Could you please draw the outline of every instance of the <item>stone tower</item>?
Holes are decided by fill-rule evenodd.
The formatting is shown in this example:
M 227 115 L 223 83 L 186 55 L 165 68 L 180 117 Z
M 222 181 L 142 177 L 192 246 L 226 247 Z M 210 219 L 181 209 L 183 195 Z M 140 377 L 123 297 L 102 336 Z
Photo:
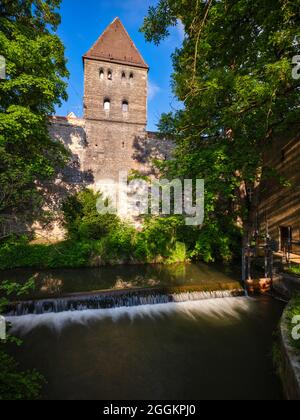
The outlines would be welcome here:
M 120 171 L 136 169 L 140 169 L 141 162 L 138 157 L 140 140 L 146 136 L 147 112 L 147 92 L 149 67 L 145 62 L 118 17 L 108 27 L 88 52 L 83 56 L 84 70 L 84 115 L 86 131 L 87 147 L 84 165 L 84 170 L 93 172 L 95 183 L 107 178 L 117 180 Z
M 47 186 L 50 208 L 59 215 L 61 204 L 66 196 L 86 187 L 106 192 L 103 186 L 107 185 L 106 180 L 118 182 L 120 172 L 135 170 L 152 177 L 157 176 L 157 169 L 152 165 L 153 160 L 169 159 L 172 153 L 173 145 L 170 141 L 160 139 L 155 133 L 146 132 L 147 118 L 148 67 L 120 21 L 117 17 L 108 27 L 88 52 L 83 56 L 84 70 L 84 118 L 78 118 L 73 112 L 66 116 L 54 116 L 49 119 L 49 132 L 53 140 L 61 142 L 70 153 L 72 159 L 52 186 Z M 37 237 L 44 237 L 46 232 L 47 237 L 56 240 L 64 238 L 65 233 L 60 224 L 58 215 L 58 221 L 51 226 L 34 226 Z

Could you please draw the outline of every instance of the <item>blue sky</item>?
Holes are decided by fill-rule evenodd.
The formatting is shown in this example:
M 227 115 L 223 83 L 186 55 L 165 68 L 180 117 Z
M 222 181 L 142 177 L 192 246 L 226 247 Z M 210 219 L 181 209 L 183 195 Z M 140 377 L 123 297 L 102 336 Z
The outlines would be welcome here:
M 184 34 L 180 25 L 172 30 L 170 37 L 159 46 L 146 42 L 139 30 L 149 7 L 156 4 L 157 0 L 63 0 L 60 12 L 62 17 L 62 23 L 59 29 L 58 33 L 66 47 L 66 56 L 68 60 L 68 68 L 71 74 L 68 89 L 69 99 L 62 107 L 57 109 L 57 115 L 66 115 L 71 111 L 82 117 L 83 77 L 82 55 L 87 52 L 108 25 L 118 16 L 122 21 L 137 47 L 150 67 L 149 80 L 148 119 L 148 130 L 154 130 L 161 114 L 180 107 L 172 93 L 170 85 L 172 69 L 171 54 L 182 43 Z

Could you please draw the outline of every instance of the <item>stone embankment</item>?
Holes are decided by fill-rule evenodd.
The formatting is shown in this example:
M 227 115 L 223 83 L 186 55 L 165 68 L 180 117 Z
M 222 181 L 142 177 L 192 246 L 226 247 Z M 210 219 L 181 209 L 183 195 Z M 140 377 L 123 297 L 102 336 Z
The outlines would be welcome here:
M 283 384 L 285 394 L 288 400 L 300 400 L 300 350 L 293 346 L 292 342 L 291 329 L 289 315 L 289 310 L 293 304 L 293 300 L 291 300 L 283 315 L 280 326 L 280 351 L 281 355 L 280 368 L 280 373 Z

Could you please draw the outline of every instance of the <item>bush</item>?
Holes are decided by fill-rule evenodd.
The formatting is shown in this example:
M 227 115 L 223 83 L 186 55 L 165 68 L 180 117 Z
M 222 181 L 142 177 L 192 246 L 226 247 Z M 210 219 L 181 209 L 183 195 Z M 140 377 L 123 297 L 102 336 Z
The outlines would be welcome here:
M 300 276 L 300 266 L 298 265 L 293 265 L 287 268 L 286 269 L 287 272 L 294 275 L 299 276 Z
M 70 239 L 89 240 L 99 240 L 118 228 L 120 221 L 116 215 L 109 215 L 111 214 L 103 215 L 99 214 L 97 210 L 97 202 L 102 199 L 102 195 L 89 189 L 86 189 L 78 193 L 67 198 L 63 205 L 64 225 L 68 233 Z
M 177 232 L 183 222 L 180 218 L 173 216 L 174 217 L 163 218 L 159 217 L 155 218 L 149 218 L 145 221 L 145 225 L 143 231 L 138 233 L 135 246 L 135 257 L 139 260 L 147 262 L 159 262 L 163 259 L 174 259 L 174 257 L 179 250 L 179 246 L 177 244 Z M 181 254 L 182 252 L 182 246 L 181 248 Z
M 130 262 L 137 260 L 141 262 L 159 262 L 163 261 L 170 262 L 184 261 L 186 257 L 186 249 L 183 243 L 177 243 L 177 234 L 180 227 L 183 228 L 183 220 L 178 217 L 172 217 L 164 218 L 160 217 L 154 218 L 150 217 L 146 219 L 144 228 L 142 232 L 138 232 L 132 227 L 121 222 L 119 218 L 115 215 L 100 215 L 97 211 L 97 200 L 102 199 L 102 195 L 91 190 L 87 189 L 68 198 L 64 204 L 63 209 L 65 221 L 65 226 L 71 239 L 77 239 L 81 241 L 94 241 L 93 246 L 92 259 L 96 265 L 98 257 L 98 263 Z
M 198 260 L 202 260 L 207 263 L 210 263 L 216 261 L 228 262 L 232 261 L 234 257 L 240 255 L 241 241 L 241 231 L 236 226 L 228 227 L 230 226 L 223 227 L 216 223 L 210 223 L 209 225 L 205 225 L 199 230 L 193 247 L 190 254 L 191 258 Z
M 44 245 L 30 245 L 27 238 L 12 238 L 0 245 L 0 270 L 20 267 L 42 268 L 76 268 L 96 265 L 139 262 L 144 263 L 169 263 L 183 262 L 188 259 L 201 260 L 208 263 L 218 260 L 229 262 L 234 256 L 239 254 L 240 233 L 237 228 L 231 230 L 231 235 L 222 232 L 220 227 L 212 224 L 199 228 L 186 227 L 181 217 L 172 216 L 170 217 L 150 217 L 145 220 L 143 231 L 139 232 L 129 225 L 120 221 L 118 218 L 104 221 L 97 218 L 90 218 L 88 224 L 84 218 L 73 224 L 70 233 L 71 239 L 58 244 Z M 73 214 L 68 220 L 77 220 L 75 206 L 71 206 Z M 90 191 L 86 194 L 90 197 Z M 112 220 L 117 222 L 113 225 Z
M 124 223 L 120 223 L 115 231 L 112 232 L 103 239 L 101 241 L 97 241 L 94 245 L 94 255 L 100 257 L 102 262 L 111 264 L 119 262 L 131 262 L 133 259 L 135 243 L 136 230 L 132 227 Z
M 27 371 L 22 371 L 14 358 L 9 355 L 8 350 L 8 344 L 20 346 L 22 343 L 19 339 L 10 335 L 8 327 L 8 333 L 5 340 L 0 340 L 0 400 L 34 400 L 39 397 L 43 386 L 45 384 L 45 380 L 42 375 L 35 370 Z M 28 291 L 35 287 L 33 279 L 31 279 L 23 285 L 20 285 L 6 281 L 0 283 L 1 298 L 0 301 L 0 314 L 5 313 L 6 308 L 12 296 L 22 296 L 27 295 Z
M 187 259 L 187 255 L 186 246 L 184 243 L 180 242 L 176 242 L 175 247 L 171 252 L 168 258 L 167 259 L 167 263 L 170 264 L 174 264 L 180 262 L 185 262 Z
M 287 317 L 289 324 L 290 330 L 291 344 L 300 351 L 300 340 L 293 340 L 292 337 L 292 331 L 295 326 L 296 325 L 292 323 L 293 318 L 296 316 L 300 316 L 300 295 L 297 295 L 292 301 L 288 310 L 287 311 Z
M 42 376 L 36 370 L 23 372 L 19 369 L 17 362 L 1 348 L 3 344 L 0 344 L 0 400 L 34 400 L 38 398 L 40 394 L 44 380 Z
M 113 232 L 106 238 L 105 242 L 108 255 L 113 256 L 123 257 L 127 259 L 132 257 L 134 250 L 134 244 L 135 236 L 136 232 L 134 228 L 124 225 L 119 226 L 117 230 Z
M 65 241 L 58 244 L 44 245 L 30 245 L 26 238 L 17 239 L 13 238 L 1 245 L 0 246 L 0 270 L 25 267 L 30 268 L 37 268 L 41 269 L 46 268 L 76 268 L 88 266 L 93 247 L 93 243 L 89 242 Z

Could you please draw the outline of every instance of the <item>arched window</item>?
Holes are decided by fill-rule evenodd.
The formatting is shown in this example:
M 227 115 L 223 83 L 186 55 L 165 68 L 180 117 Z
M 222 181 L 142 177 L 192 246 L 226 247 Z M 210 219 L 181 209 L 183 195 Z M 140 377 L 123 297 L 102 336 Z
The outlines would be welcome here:
M 104 106 L 103 104 L 104 110 L 104 111 L 109 112 L 111 107 L 111 104 L 109 99 L 107 97 L 104 101 Z
M 102 69 L 100 69 L 99 74 L 101 80 L 105 79 L 104 78 L 104 70 Z
M 128 101 L 124 100 L 122 103 L 122 112 L 127 113 L 129 110 L 129 105 Z
M 108 74 L 108 80 L 112 80 L 112 72 L 110 69 L 107 74 Z
M 134 76 L 134 74 L 132 73 L 131 72 L 129 77 L 131 82 L 132 80 L 133 82 Z
M 126 76 L 125 72 L 122 72 L 122 81 L 125 81 L 126 80 Z

